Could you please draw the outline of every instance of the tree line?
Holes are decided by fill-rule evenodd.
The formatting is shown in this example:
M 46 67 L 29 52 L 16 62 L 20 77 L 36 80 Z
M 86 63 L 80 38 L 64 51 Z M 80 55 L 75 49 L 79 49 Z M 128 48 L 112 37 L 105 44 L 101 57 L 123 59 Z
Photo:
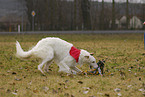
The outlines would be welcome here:
M 25 0 L 27 9 L 26 11 L 27 13 L 30 26 L 34 25 L 33 24 L 32 22 L 33 16 L 32 18 L 31 12 L 34 10 L 36 12 L 36 16 L 34 18 L 35 30 L 109 30 L 107 29 L 115 30 L 117 29 L 115 25 L 115 20 L 119 18 L 124 15 L 127 17 L 126 22 L 126 28 L 124 29 L 128 29 L 129 22 L 129 18 L 134 15 L 138 16 L 141 20 L 145 19 L 145 11 L 144 13 L 145 8 L 145 4 L 135 4 L 130 4 L 128 0 L 124 3 L 116 3 L 115 0 L 112 0 L 112 3 L 107 3 L 102 0 L 102 2 L 95 1 L 91 0 Z M 112 21 L 111 26 L 112 27 L 109 27 L 110 21 Z

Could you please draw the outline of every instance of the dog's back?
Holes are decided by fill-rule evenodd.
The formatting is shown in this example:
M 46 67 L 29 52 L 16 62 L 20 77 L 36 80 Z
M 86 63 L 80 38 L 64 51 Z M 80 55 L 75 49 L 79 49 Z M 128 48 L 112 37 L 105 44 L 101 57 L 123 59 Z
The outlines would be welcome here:
M 31 50 L 27 51 L 24 52 L 21 47 L 18 41 L 16 44 L 17 51 L 16 55 L 21 58 L 25 58 L 31 56 L 31 55 L 39 58 L 44 59 L 48 57 L 48 54 L 49 56 L 51 52 L 53 55 L 51 56 L 54 56 L 54 60 L 56 61 L 60 61 L 69 54 L 69 51 L 73 45 L 73 44 L 67 42 L 59 38 L 51 37 L 47 37 L 49 38 L 44 38 L 37 43 L 36 46 L 34 46 Z
M 54 52 L 54 60 L 57 59 L 58 61 L 63 59 L 63 58 L 69 54 L 69 51 L 73 45 L 73 44 L 67 42 L 59 38 L 51 37 L 47 37 L 49 38 L 45 38 L 39 41 L 35 47 L 33 49 L 34 54 L 39 57 L 43 57 L 46 58 L 47 56 L 47 51 L 48 53 L 50 52 Z M 53 49 L 50 49 L 51 48 Z

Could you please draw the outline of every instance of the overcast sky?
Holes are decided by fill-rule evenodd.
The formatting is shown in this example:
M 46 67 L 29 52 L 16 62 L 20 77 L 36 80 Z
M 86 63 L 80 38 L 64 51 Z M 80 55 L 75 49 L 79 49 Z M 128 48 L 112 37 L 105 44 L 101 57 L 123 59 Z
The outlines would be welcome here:
M 129 0 L 129 2 L 131 2 L 131 3 L 145 3 L 145 0 Z M 126 0 L 115 0 L 115 2 L 126 2 Z M 112 0 L 104 0 L 105 2 L 112 2 Z M 96 0 L 96 1 L 102 2 L 102 0 Z M 95 1 L 95 0 L 94 0 Z

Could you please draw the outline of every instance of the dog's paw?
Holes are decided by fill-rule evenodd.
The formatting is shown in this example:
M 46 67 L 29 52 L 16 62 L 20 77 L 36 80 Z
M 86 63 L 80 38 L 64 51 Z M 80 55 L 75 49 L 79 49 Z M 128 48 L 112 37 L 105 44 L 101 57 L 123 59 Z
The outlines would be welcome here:
M 80 74 L 83 75 L 87 75 L 87 72 L 82 71 Z
M 78 73 L 75 71 L 71 70 L 71 74 L 76 75 Z
M 42 76 L 46 76 L 46 74 L 44 73 L 42 73 Z
M 49 73 L 49 70 L 44 70 L 44 72 Z

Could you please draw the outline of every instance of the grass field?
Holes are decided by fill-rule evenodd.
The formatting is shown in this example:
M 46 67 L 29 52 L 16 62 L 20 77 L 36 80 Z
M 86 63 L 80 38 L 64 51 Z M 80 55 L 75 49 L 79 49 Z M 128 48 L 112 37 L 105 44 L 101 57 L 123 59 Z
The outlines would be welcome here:
M 58 35 L 52 34 L 48 35 L 44 34 L 39 34 L 35 35 L 0 35 L 0 97 L 15 97 L 13 96 L 22 97 L 115 97 L 119 96 L 126 97 L 141 97 L 145 96 L 145 52 L 143 42 L 143 34 L 84 34 L 86 35 L 80 34 L 56 34 Z M 64 73 L 58 73 L 58 67 L 54 62 L 50 67 L 52 71 L 51 71 L 44 76 L 37 69 L 38 64 L 40 63 L 40 59 L 32 58 L 28 60 L 21 60 L 15 57 L 15 41 L 18 40 L 24 50 L 28 50 L 36 44 L 40 39 L 49 36 L 59 37 L 69 42 L 73 43 L 75 47 L 79 48 L 84 49 L 90 52 L 94 52 L 94 57 L 98 60 L 106 59 L 105 69 L 105 73 L 103 77 L 102 76 L 90 75 L 86 76 L 80 75 L 74 75 L 68 76 Z M 78 66 L 82 70 L 89 70 L 88 66 L 84 64 L 82 67 Z

